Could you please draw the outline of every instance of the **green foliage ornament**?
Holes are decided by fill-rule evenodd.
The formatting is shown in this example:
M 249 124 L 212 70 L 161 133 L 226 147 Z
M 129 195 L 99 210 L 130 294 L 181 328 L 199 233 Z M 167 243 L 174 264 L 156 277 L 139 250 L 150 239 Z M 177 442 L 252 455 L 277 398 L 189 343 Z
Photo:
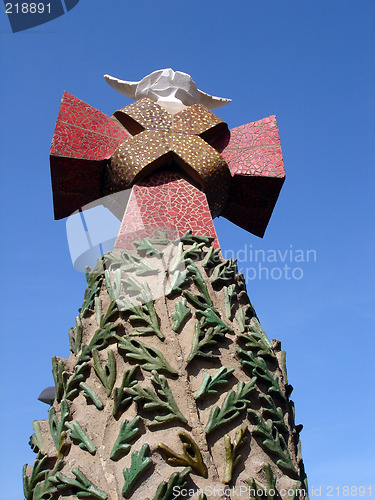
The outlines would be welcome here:
M 235 420 L 240 414 L 240 412 L 248 408 L 251 401 L 251 397 L 255 387 L 256 378 L 254 377 L 246 384 L 240 380 L 237 386 L 237 391 L 231 390 L 228 393 L 221 408 L 215 406 L 212 408 L 206 428 L 206 433 L 209 434 L 214 430 Z
M 204 463 L 201 453 L 196 443 L 190 435 L 183 431 L 179 431 L 178 435 L 183 445 L 183 454 L 178 454 L 165 445 L 161 443 L 158 445 L 158 449 L 162 451 L 167 457 L 167 463 L 173 466 L 183 466 L 190 467 L 193 472 L 198 475 L 207 478 L 208 474 L 207 468 Z
M 70 429 L 70 437 L 73 441 L 77 441 L 81 449 L 86 450 L 93 455 L 95 454 L 97 448 L 91 440 L 87 435 L 82 429 L 79 423 L 75 420 L 66 423 L 66 428 Z
M 81 347 L 82 337 L 82 328 L 81 317 L 77 315 L 76 320 L 76 327 L 74 328 L 70 328 L 69 331 L 69 336 L 70 350 L 73 354 L 77 355 Z
M 217 370 L 212 376 L 206 373 L 204 377 L 202 385 L 198 392 L 196 393 L 195 398 L 197 401 L 203 399 L 207 396 L 217 395 L 218 391 L 218 388 L 223 386 L 227 384 L 230 376 L 234 371 L 234 369 L 228 369 L 224 366 Z
M 238 272 L 236 263 L 237 259 L 228 259 L 223 261 L 216 265 L 210 278 L 210 280 L 213 286 L 223 285 L 227 285 L 233 281 L 235 276 Z
M 59 491 L 63 491 L 69 489 L 76 495 L 78 499 L 86 498 L 90 498 L 100 500 L 108 500 L 108 495 L 104 492 L 98 488 L 88 479 L 78 467 L 72 469 L 72 472 L 75 478 L 70 478 L 64 475 L 59 471 L 52 480 L 52 481 L 57 487 Z
M 50 469 L 50 458 L 45 454 L 39 452 L 30 473 L 30 478 L 27 474 L 27 466 L 24 464 L 23 471 L 23 487 L 25 498 L 27 500 L 43 500 L 47 498 L 53 498 L 53 495 L 57 493 L 57 489 L 55 485 L 52 481 L 56 474 L 63 466 L 63 460 L 58 460 L 53 470 Z
M 92 352 L 93 358 L 93 364 L 94 370 L 96 374 L 102 383 L 106 390 L 107 397 L 110 397 L 114 385 L 116 380 L 116 363 L 114 353 L 110 348 L 107 352 L 108 359 L 103 369 L 100 361 L 98 352 L 95 348 Z
M 103 403 L 99 397 L 93 389 L 88 386 L 85 382 L 81 382 L 79 385 L 83 392 L 83 396 L 87 399 L 85 400 L 91 400 L 98 410 L 102 410 L 104 406 Z
M 164 253 L 163 252 L 156 248 L 153 244 L 150 238 L 144 238 L 140 241 L 134 242 L 134 244 L 136 247 L 138 252 L 147 256 L 160 256 Z
M 101 350 L 107 347 L 111 341 L 117 337 L 115 333 L 119 325 L 111 322 L 106 324 L 105 328 L 100 328 L 96 330 L 91 340 L 88 345 L 83 345 L 81 353 L 78 360 L 77 364 L 81 364 L 90 361 L 92 357 L 92 352 L 94 349 Z
M 250 497 L 251 500 L 275 500 L 281 498 L 281 497 L 276 487 L 276 482 L 277 478 L 271 467 L 267 461 L 263 465 L 263 471 L 265 475 L 266 479 L 266 483 L 265 487 L 260 486 L 253 478 L 249 479 L 248 483 L 249 487 Z M 288 490 L 288 500 L 295 500 L 298 498 L 302 498 L 300 495 L 304 491 L 303 497 L 307 500 L 309 499 L 307 489 L 303 488 L 304 485 L 299 480 L 293 487 Z
M 270 419 L 265 421 L 257 411 L 252 410 L 248 410 L 249 417 L 254 426 L 252 433 L 260 437 L 261 445 L 265 451 L 277 457 L 276 463 L 283 472 L 294 479 L 298 479 L 298 473 L 291 459 L 285 439 L 278 431 Z
M 113 416 L 116 417 L 119 412 L 124 410 L 132 401 L 132 397 L 127 390 L 137 384 L 136 373 L 138 371 L 139 365 L 135 365 L 133 368 L 124 372 L 122 382 L 120 388 L 115 388 L 113 396 L 114 398 Z
M 212 307 L 214 310 L 213 304 L 211 299 L 205 282 L 198 268 L 195 263 L 191 259 L 187 259 L 187 270 L 190 277 L 191 277 L 199 292 L 199 295 L 195 295 L 188 291 L 184 291 L 184 296 L 198 308 L 200 309 L 204 309 L 207 307 Z
M 225 448 L 226 454 L 226 464 L 223 478 L 222 482 L 225 484 L 229 484 L 232 478 L 233 473 L 234 469 L 242 457 L 238 452 L 238 448 L 246 442 L 247 438 L 245 435 L 247 428 L 246 423 L 237 428 L 233 442 L 233 444 L 230 437 L 228 433 L 224 437 Z
M 115 442 L 110 455 L 110 459 L 114 461 L 118 460 L 125 455 L 128 454 L 131 448 L 131 443 L 135 441 L 135 437 L 136 438 L 140 436 L 141 432 L 138 426 L 140 419 L 139 415 L 130 422 L 128 420 L 124 420 L 121 424 L 119 434 Z
M 182 325 L 191 312 L 189 306 L 188 308 L 186 298 L 182 298 L 181 302 L 176 302 L 175 306 L 176 310 L 176 312 L 172 312 L 171 315 L 173 321 L 173 325 L 172 329 L 177 333 L 180 329 Z
M 151 371 L 155 370 L 161 372 L 174 376 L 177 375 L 177 371 L 170 366 L 160 351 L 139 341 L 132 338 L 118 337 L 119 341 L 118 346 L 119 351 L 125 351 L 127 358 L 138 361 L 143 369 L 147 371 Z
M 193 235 L 191 229 L 189 229 L 180 239 L 181 242 L 186 244 L 203 243 L 208 246 L 214 241 L 214 238 L 209 236 L 203 235 Z
M 178 408 L 170 388 L 166 379 L 163 375 L 159 375 L 157 371 L 153 370 L 152 373 L 151 380 L 155 389 L 155 393 L 150 387 L 142 387 L 141 385 L 137 384 L 126 391 L 135 398 L 133 400 L 142 402 L 144 409 L 147 410 L 159 412 L 148 425 L 149 429 L 153 429 L 171 421 L 176 420 L 186 425 L 187 421 Z
M 263 488 L 256 483 L 254 479 L 249 479 L 248 483 L 250 491 L 251 496 L 251 500 L 273 500 L 278 497 L 278 493 L 276 487 L 276 481 L 277 479 L 269 464 L 266 461 L 263 466 L 263 471 L 265 474 L 267 483 L 265 488 Z M 262 492 L 260 495 L 257 493 Z
M 32 427 L 33 425 L 34 432 L 30 437 L 29 444 L 32 450 L 36 453 L 38 453 L 45 454 L 44 443 L 40 426 L 39 422 L 35 420 L 35 421 L 32 422 Z
M 168 483 L 163 481 L 158 487 L 155 495 L 153 500 L 176 500 L 182 497 L 179 492 L 187 487 L 187 476 L 190 472 L 190 468 L 188 468 L 181 472 L 182 473 L 177 472 L 173 473 L 169 478 Z
M 152 465 L 152 461 L 150 457 L 150 450 L 148 444 L 144 444 L 139 452 L 134 451 L 131 456 L 131 464 L 130 468 L 124 468 L 123 474 L 125 481 L 122 491 L 122 496 L 126 499 L 130 498 L 130 494 L 134 488 L 137 482 L 144 474 L 147 469 Z
M 104 270 L 103 263 L 102 259 L 98 259 L 97 264 L 93 270 L 86 266 L 85 277 L 86 275 L 87 287 L 84 296 L 83 303 L 80 312 L 81 317 L 85 317 L 89 311 L 94 309 L 95 297 L 98 297 L 104 277 Z
M 187 365 L 196 358 L 215 360 L 220 357 L 212 352 L 219 341 L 225 338 L 225 335 L 228 330 L 226 326 L 222 327 L 221 325 L 208 327 L 206 318 L 202 318 L 201 320 L 196 322 L 195 324 L 191 350 L 187 360 Z
M 239 336 L 239 339 L 243 341 L 246 345 L 246 349 L 251 351 L 258 356 L 270 357 L 274 359 L 276 357 L 272 351 L 271 343 L 268 338 L 257 319 L 253 318 L 253 323 L 245 327 L 246 333 Z
M 151 291 L 147 283 L 140 284 L 138 281 L 130 277 L 126 281 L 128 285 L 128 291 L 137 293 L 133 301 L 128 297 L 122 296 L 117 299 L 118 308 L 122 312 L 130 313 L 128 318 L 135 330 L 132 334 L 141 335 L 155 335 L 162 340 L 165 340 L 165 335 L 160 331 L 159 324 L 159 320 L 157 316 Z M 140 323 L 147 326 L 136 326 Z M 135 303 L 138 301 L 142 302 L 139 304 Z
M 279 384 L 278 377 L 272 375 L 269 370 L 264 359 L 258 355 L 256 358 L 250 350 L 246 351 L 242 349 L 237 349 L 237 352 L 240 358 L 242 366 L 248 369 L 252 375 L 256 377 L 257 383 L 261 382 L 267 386 L 267 391 L 272 397 L 277 396 L 281 401 L 285 401 L 285 396 L 281 390 Z
M 231 320 L 233 312 L 233 309 L 235 305 L 236 293 L 236 284 L 234 283 L 227 286 L 224 286 L 223 290 L 224 294 L 225 314 L 228 319 Z
M 120 279 L 121 277 L 121 272 L 127 273 L 130 272 L 135 271 L 137 276 L 142 276 L 152 274 L 156 274 L 160 271 L 151 265 L 148 260 L 126 250 L 121 250 L 117 249 L 113 251 L 108 252 L 103 256 L 105 260 L 106 265 L 111 268 L 111 272 L 116 268 L 116 273 L 120 270 Z M 116 274 L 113 281 L 111 277 L 110 281 L 113 285 L 114 281 L 118 282 L 118 275 Z M 117 292 L 117 288 L 115 284 L 115 289 Z
M 202 262 L 202 267 L 207 270 L 208 269 L 215 266 L 222 261 L 220 254 L 220 249 L 215 249 L 214 247 L 210 247 L 205 257 Z
M 66 424 L 69 418 L 69 411 L 67 403 L 65 399 L 62 399 L 60 407 L 60 421 L 56 414 L 55 407 L 51 406 L 48 412 L 48 417 L 50 432 L 55 445 L 56 449 L 59 450 L 60 440 L 61 435 L 66 428 Z

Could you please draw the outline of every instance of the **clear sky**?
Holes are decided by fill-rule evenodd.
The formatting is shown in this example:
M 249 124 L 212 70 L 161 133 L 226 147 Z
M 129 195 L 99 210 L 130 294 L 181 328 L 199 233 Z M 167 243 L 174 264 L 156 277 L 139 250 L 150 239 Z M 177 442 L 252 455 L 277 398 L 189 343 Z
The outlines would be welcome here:
M 288 381 L 295 387 L 292 396 L 296 406 L 296 423 L 303 423 L 302 449 L 310 486 L 325 499 L 333 486 L 333 498 L 344 498 L 343 486 L 370 487 L 375 497 L 374 464 L 374 214 L 374 91 L 375 3 L 371 0 L 205 0 L 81 0 L 75 8 L 58 19 L 23 32 L 12 33 L 5 11 L 0 13 L 1 69 L 1 261 L 3 265 L 1 295 L 1 500 L 23 499 L 21 473 L 23 463 L 32 463 L 35 457 L 28 445 L 34 419 L 46 419 L 48 406 L 36 400 L 41 390 L 52 384 L 51 356 L 69 356 L 68 328 L 74 326 L 77 309 L 81 306 L 85 285 L 84 276 L 72 268 L 66 237 L 65 220 L 54 222 L 48 154 L 61 97 L 64 89 L 109 115 L 130 102 L 106 85 L 102 75 L 108 73 L 122 79 L 137 80 L 156 69 L 168 67 L 190 73 L 202 91 L 230 98 L 234 101 L 216 113 L 233 127 L 276 114 L 279 126 L 287 178 L 264 238 L 260 240 L 223 219 L 215 221 L 222 250 L 238 252 L 240 269 L 248 276 L 248 292 L 269 338 L 278 338 L 287 352 Z M 280 251 L 277 262 L 255 261 L 255 249 Z M 272 270 L 286 265 L 294 272 L 295 280 Z M 295 262 L 296 250 L 302 250 L 305 262 Z

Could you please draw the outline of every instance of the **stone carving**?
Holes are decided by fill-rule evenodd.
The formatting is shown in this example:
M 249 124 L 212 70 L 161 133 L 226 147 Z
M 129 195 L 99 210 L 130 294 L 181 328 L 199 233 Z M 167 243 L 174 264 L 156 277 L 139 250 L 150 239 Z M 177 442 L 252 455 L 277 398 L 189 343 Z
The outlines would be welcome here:
M 104 77 L 107 83 L 118 92 L 129 98 L 137 100 L 147 97 L 153 100 L 175 114 L 177 110 L 193 104 L 202 104 L 209 109 L 215 109 L 232 101 L 224 98 L 212 96 L 198 89 L 191 76 L 185 73 L 168 68 L 166 69 L 155 71 L 148 75 L 138 82 L 125 81 L 106 75 Z
M 208 500 L 213 487 L 222 492 L 220 498 L 231 499 L 231 488 L 255 486 L 260 489 L 293 490 L 300 499 L 308 499 L 306 477 L 300 453 L 299 429 L 294 422 L 294 404 L 289 398 L 292 389 L 286 378 L 285 357 L 279 342 L 269 342 L 246 292 L 246 286 L 234 259 L 222 260 L 211 216 L 219 212 L 257 234 L 264 232 L 283 179 L 276 124 L 273 118 L 253 124 L 229 134 L 225 125 L 199 103 L 172 114 L 142 94 L 147 86 L 138 84 L 143 99 L 121 110 L 112 120 L 68 94 L 64 94 L 51 150 L 51 162 L 56 217 L 60 217 L 103 193 L 119 190 L 123 181 L 131 190 L 114 250 L 103 255 L 94 268 L 86 271 L 87 287 L 74 329 L 69 329 L 70 358 L 52 358 L 56 394 L 47 421 L 34 422 L 30 443 L 37 456 L 33 467 L 25 466 L 23 475 L 26 500 L 74 498 L 171 500 L 175 498 Z M 195 168 L 197 151 L 190 151 L 185 139 L 191 136 L 193 145 L 205 143 L 199 151 L 209 151 L 211 177 Z M 150 138 L 172 134 L 186 135 L 165 157 Z M 165 75 L 161 72 L 157 81 L 150 77 L 147 84 L 156 101 Z M 210 184 L 220 181 L 225 166 L 228 183 L 218 198 Z M 124 153 L 125 144 L 134 146 L 133 160 Z M 163 282 L 163 293 L 154 294 L 154 285 Z M 172 89 L 173 98 L 182 102 L 181 94 Z M 265 143 L 265 152 L 261 162 L 257 154 Z M 185 171 L 175 157 L 186 159 Z M 254 191 L 262 197 L 262 203 L 252 198 Z M 128 177 L 115 176 L 128 168 Z M 143 133 L 147 132 L 142 141 L 132 141 Z M 84 117 L 84 128 L 75 124 Z M 86 125 L 95 119 L 93 131 Z M 89 193 L 81 190 L 89 182 Z M 244 223 L 243 213 L 252 215 Z M 141 153 L 146 143 L 150 151 Z

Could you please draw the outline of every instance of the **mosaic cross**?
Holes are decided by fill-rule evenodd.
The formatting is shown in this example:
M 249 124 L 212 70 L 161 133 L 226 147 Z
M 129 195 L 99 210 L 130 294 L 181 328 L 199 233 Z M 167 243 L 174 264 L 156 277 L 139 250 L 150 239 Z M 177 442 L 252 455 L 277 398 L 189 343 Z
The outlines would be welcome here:
M 181 236 L 190 228 L 195 235 L 208 235 L 214 238 L 214 246 L 219 247 L 212 219 L 220 215 L 257 236 L 263 236 L 285 178 L 280 142 L 275 115 L 232 129 L 201 103 L 194 103 L 173 114 L 149 98 L 144 97 L 117 111 L 110 117 L 64 91 L 50 150 L 50 158 L 55 218 L 60 219 L 68 216 L 88 203 L 108 195 L 131 189 L 131 193 L 126 206 L 122 207 L 122 221 L 115 247 L 129 249 L 135 239 L 156 235 L 161 228 L 173 238 Z

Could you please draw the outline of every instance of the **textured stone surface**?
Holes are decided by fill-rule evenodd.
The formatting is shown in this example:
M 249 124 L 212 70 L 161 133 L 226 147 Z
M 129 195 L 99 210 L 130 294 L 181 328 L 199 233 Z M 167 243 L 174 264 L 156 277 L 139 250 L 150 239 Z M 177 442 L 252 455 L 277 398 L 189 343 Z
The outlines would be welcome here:
M 221 215 L 257 235 L 263 234 L 285 176 L 275 116 L 228 131 L 226 124 L 202 106 L 197 104 L 172 115 L 147 98 L 120 110 L 111 119 L 69 95 L 64 96 L 51 150 L 55 211 L 60 216 L 84 200 L 133 187 L 114 250 L 104 255 L 87 277 L 88 286 L 74 328 L 69 331 L 71 357 L 52 360 L 57 395 L 49 413 L 49 422 L 35 423 L 30 445 L 38 455 L 33 467 L 24 468 L 25 500 L 92 497 L 104 500 L 122 498 L 164 500 L 195 498 L 206 499 L 198 493 L 206 490 L 207 498 L 237 499 L 239 490 L 248 498 L 250 485 L 259 489 L 275 488 L 282 500 L 297 498 L 287 489 L 307 487 L 299 440 L 300 426 L 295 426 L 293 401 L 288 400 L 292 389 L 287 380 L 285 357 L 278 341 L 268 341 L 247 295 L 243 276 L 238 274 L 235 260 L 222 260 L 211 216 Z M 176 496 L 173 485 L 187 486 L 195 492 Z M 307 494 L 300 492 L 297 497 L 307 500 Z
M 27 500 L 41 498 L 33 495 L 36 489 L 50 488 L 52 499 L 76 497 L 83 487 L 71 482 L 78 469 L 96 489 L 96 498 L 116 500 L 121 498 L 142 499 L 175 498 L 157 496 L 157 489 L 162 481 L 166 482 L 176 473 L 185 475 L 188 486 L 197 493 L 180 497 L 198 499 L 198 489 L 207 491 L 246 488 L 250 479 L 262 488 L 267 487 L 265 469 L 269 467 L 277 489 L 305 488 L 305 474 L 299 451 L 299 437 L 294 422 L 293 403 L 289 401 L 290 387 L 287 382 L 284 356 L 279 342 L 270 343 L 261 327 L 246 293 L 242 275 L 237 274 L 235 263 L 213 255 L 205 238 L 188 235 L 175 242 L 176 248 L 164 271 L 141 276 L 129 268 L 129 254 L 109 253 L 88 276 L 88 287 L 75 330 L 70 331 L 71 356 L 67 359 L 54 359 L 57 396 L 50 413 L 50 431 L 46 422 L 41 422 L 42 438 L 32 437 L 39 462 L 45 456 L 44 472 L 25 495 Z M 185 283 L 166 296 L 138 303 L 136 289 L 150 288 L 164 276 L 172 284 L 176 273 L 187 271 Z M 157 269 L 160 258 L 171 247 L 152 239 L 153 254 L 146 258 L 149 268 Z M 190 311 L 176 332 L 173 328 L 172 318 L 183 298 Z M 160 338 L 154 328 L 142 329 L 151 310 L 156 312 L 157 327 L 165 336 Z M 88 386 L 103 403 L 98 406 L 84 394 Z M 118 274 L 122 279 L 115 288 L 109 284 L 105 272 L 114 280 Z M 25 468 L 25 484 L 30 485 L 33 470 Z M 229 369 L 219 385 L 217 372 L 224 367 Z M 145 254 L 138 242 L 135 246 L 138 258 Z M 196 464 L 190 472 L 185 468 L 191 460 Z M 218 494 L 208 494 L 207 498 L 223 498 Z M 234 500 L 238 495 L 229 492 L 227 498 Z M 191 447 L 185 455 L 183 442 Z M 210 385 L 216 387 L 215 391 L 205 392 Z M 123 451 L 118 450 L 119 442 L 125 445 Z M 289 495 L 281 494 L 282 500 L 290 499 Z M 177 463 L 168 459 L 178 456 Z M 236 298 L 227 302 L 228 295 Z

